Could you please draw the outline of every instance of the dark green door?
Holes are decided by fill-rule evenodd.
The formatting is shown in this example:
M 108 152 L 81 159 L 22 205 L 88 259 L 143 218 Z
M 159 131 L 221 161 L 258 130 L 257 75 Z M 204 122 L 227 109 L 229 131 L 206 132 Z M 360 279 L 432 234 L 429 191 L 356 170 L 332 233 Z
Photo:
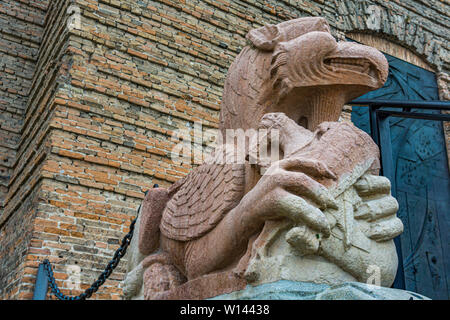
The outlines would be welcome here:
M 390 117 L 390 125 L 397 198 L 400 206 L 398 215 L 404 224 L 404 232 L 400 237 L 406 290 L 414 291 L 434 299 L 449 299 L 450 277 L 450 236 L 450 178 L 442 123 L 438 121 L 398 118 Z M 415 100 L 439 100 L 435 74 L 386 54 L 390 67 L 389 77 L 383 88 L 365 95 L 362 99 Z M 360 128 L 370 133 L 368 107 L 353 107 L 352 121 Z M 440 112 L 438 111 L 425 111 L 421 112 Z

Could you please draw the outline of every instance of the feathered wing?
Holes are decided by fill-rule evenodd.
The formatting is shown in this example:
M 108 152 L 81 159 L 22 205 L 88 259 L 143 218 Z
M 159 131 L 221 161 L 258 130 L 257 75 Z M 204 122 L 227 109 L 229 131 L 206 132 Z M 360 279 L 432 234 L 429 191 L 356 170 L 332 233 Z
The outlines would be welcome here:
M 215 162 L 208 162 L 198 167 L 182 180 L 173 196 L 169 201 L 163 213 L 160 229 L 163 235 L 171 239 L 182 241 L 187 241 L 197 239 L 212 230 L 222 219 L 225 215 L 239 203 L 244 194 L 244 181 L 245 171 L 244 164 L 222 164 Z
M 160 228 L 163 235 L 174 240 L 187 241 L 198 238 L 212 230 L 222 219 L 225 215 L 239 203 L 244 194 L 244 179 L 245 171 L 244 164 L 223 164 L 216 163 L 206 163 L 198 167 L 187 176 L 173 186 L 169 191 L 172 195 L 164 211 Z M 248 119 L 263 116 L 259 114 L 264 110 L 258 104 L 264 82 L 267 81 L 267 71 L 270 66 L 271 58 L 271 52 L 262 52 L 254 48 L 245 47 L 229 69 L 228 75 L 225 83 L 221 115 L 221 126 L 222 132 L 226 129 L 248 128 Z M 216 157 L 223 150 L 220 146 L 215 153 Z

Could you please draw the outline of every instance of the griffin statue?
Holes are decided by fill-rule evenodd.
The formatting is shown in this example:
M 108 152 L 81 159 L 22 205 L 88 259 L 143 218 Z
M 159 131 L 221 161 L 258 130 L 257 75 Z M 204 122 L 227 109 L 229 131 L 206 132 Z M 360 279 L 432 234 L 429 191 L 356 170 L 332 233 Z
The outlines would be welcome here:
M 234 150 L 233 141 L 218 145 L 211 158 L 169 188 L 156 188 L 149 191 L 141 207 L 128 264 L 125 292 L 129 299 L 203 299 L 242 289 L 249 284 L 260 284 L 282 279 L 332 284 L 348 281 L 366 282 L 371 275 L 370 270 L 378 270 L 380 285 L 391 286 L 398 266 L 393 238 L 403 231 L 403 224 L 396 216 L 399 204 L 390 194 L 390 181 L 379 175 L 379 149 L 368 135 L 348 122 L 337 122 L 344 104 L 370 91 L 382 87 L 388 76 L 388 64 L 383 54 L 373 48 L 351 42 L 337 42 L 331 34 L 329 25 L 323 18 L 311 17 L 297 19 L 252 30 L 246 35 L 249 42 L 230 67 L 225 83 L 220 118 L 220 132 L 224 137 L 230 129 L 278 131 L 278 140 L 270 138 L 269 144 L 276 145 L 279 158 L 258 156 L 259 143 L 244 147 L 245 161 L 218 161 Z

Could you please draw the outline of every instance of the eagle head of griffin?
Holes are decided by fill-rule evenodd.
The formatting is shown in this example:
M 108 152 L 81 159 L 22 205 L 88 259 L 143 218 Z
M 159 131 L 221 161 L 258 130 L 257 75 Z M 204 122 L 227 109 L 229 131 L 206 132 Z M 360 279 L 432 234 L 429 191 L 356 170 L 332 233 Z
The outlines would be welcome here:
M 246 35 L 250 45 L 243 49 L 230 68 L 226 79 L 222 104 L 220 128 L 223 134 L 225 129 L 243 129 L 256 128 L 263 115 L 267 113 L 282 112 L 297 123 L 310 130 L 314 130 L 323 121 L 337 121 L 344 104 L 370 91 L 383 87 L 388 75 L 388 62 L 382 53 L 374 48 L 352 42 L 337 42 L 332 35 L 327 21 L 319 17 L 309 17 L 292 20 L 275 25 L 268 25 L 251 31 Z

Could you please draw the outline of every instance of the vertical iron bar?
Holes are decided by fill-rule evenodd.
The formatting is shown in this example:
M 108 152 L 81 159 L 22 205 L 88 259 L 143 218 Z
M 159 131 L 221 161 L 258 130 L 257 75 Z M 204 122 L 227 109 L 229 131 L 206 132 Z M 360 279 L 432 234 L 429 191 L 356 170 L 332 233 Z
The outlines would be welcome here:
M 381 115 L 375 111 L 375 115 L 377 124 L 376 130 L 377 129 L 378 144 L 380 149 L 381 163 L 381 174 L 386 177 L 391 181 L 391 193 L 393 197 L 396 197 L 396 190 L 395 171 L 393 163 L 393 158 L 391 142 L 389 117 L 387 116 Z
M 48 278 L 46 272 L 44 268 L 44 264 L 42 262 L 39 266 L 36 280 L 34 292 L 33 296 L 33 300 L 46 300 L 47 293 L 48 287 Z
M 381 115 L 375 111 L 374 114 L 377 126 L 376 127 L 376 136 L 378 137 L 381 159 L 381 174 L 386 177 L 391 181 L 391 193 L 394 198 L 396 198 L 396 189 L 395 170 L 393 162 L 393 157 L 390 133 L 390 126 L 389 117 Z M 393 285 L 394 288 L 405 289 L 405 283 L 403 265 L 403 257 L 401 247 L 401 240 L 399 235 L 394 240 L 398 258 L 398 266 L 396 276 Z
M 376 112 L 379 108 L 380 107 L 376 106 L 369 105 L 369 114 L 370 130 L 371 136 L 374 141 L 378 146 L 379 144 L 379 134 L 377 118 Z

